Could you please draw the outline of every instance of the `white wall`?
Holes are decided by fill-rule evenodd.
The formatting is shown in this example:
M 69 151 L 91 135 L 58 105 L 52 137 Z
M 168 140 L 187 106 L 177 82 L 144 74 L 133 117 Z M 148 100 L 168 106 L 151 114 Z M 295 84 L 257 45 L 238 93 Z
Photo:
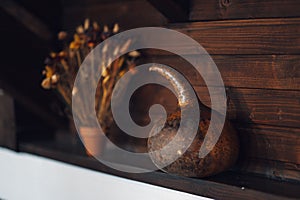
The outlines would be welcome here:
M 60 162 L 24 153 L 17 153 L 0 147 L 0 199 L 17 200 L 22 200 L 26 199 L 31 200 L 42 200 L 46 199 L 57 200 L 63 199 L 64 200 L 87 200 L 92 199 L 117 200 L 121 199 L 130 200 L 177 200 L 208 199 L 193 195 L 147 184 L 117 177 L 70 165 Z

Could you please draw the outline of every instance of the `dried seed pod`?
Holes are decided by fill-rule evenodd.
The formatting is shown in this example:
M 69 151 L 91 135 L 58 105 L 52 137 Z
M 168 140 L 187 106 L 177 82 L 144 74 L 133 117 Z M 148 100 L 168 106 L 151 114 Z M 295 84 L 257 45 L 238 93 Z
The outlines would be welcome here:
M 74 41 L 70 43 L 69 48 L 72 49 L 78 49 L 80 47 L 80 43 L 74 42 L 76 41 Z
M 133 51 L 128 54 L 130 57 L 134 57 L 135 58 L 140 56 L 140 53 L 137 51 Z
M 103 28 L 103 31 L 101 35 L 102 40 L 103 40 L 107 39 L 110 35 L 110 33 L 109 29 L 107 25 L 106 24 Z
M 45 89 L 51 89 L 51 78 L 46 78 L 42 81 L 41 86 Z
M 117 22 L 115 25 L 114 23 L 113 32 L 115 34 L 119 32 L 119 26 Z
M 54 73 L 54 72 L 53 68 L 49 66 L 45 66 L 45 70 L 43 71 L 46 71 L 42 73 L 45 73 L 46 77 L 47 78 L 51 78 Z
M 76 32 L 79 34 L 83 34 L 84 33 L 84 29 L 82 25 L 81 25 L 76 28 Z
M 90 25 L 88 17 L 86 20 L 85 18 L 84 25 L 84 30 L 88 30 L 88 29 Z
M 54 52 L 52 52 L 49 54 L 51 58 L 56 58 L 57 54 Z
M 63 31 L 62 31 L 58 33 L 58 39 L 61 40 L 65 40 L 67 37 L 67 32 Z
M 58 56 L 61 58 L 63 58 L 67 56 L 67 53 L 64 51 L 60 51 L 62 52 L 59 52 Z
M 92 41 L 89 41 L 87 44 L 89 48 L 93 48 L 95 45 L 96 44 Z
M 93 28 L 95 31 L 99 31 L 100 29 L 100 27 L 98 23 L 94 21 L 93 24 Z
M 109 29 L 107 25 L 105 25 L 103 29 L 104 34 L 105 33 L 108 33 L 109 31 Z
M 59 77 L 57 74 L 53 74 L 55 75 L 52 75 L 51 79 L 51 83 L 56 84 L 58 83 Z

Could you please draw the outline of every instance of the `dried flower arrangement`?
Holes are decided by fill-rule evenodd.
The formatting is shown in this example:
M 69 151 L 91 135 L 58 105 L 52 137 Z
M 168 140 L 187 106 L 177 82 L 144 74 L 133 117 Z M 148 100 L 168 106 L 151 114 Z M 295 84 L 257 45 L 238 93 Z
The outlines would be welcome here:
M 181 103 L 179 98 L 178 106 L 181 110 L 169 115 L 160 133 L 148 138 L 147 147 L 149 152 L 153 152 L 151 159 L 161 170 L 168 172 L 186 176 L 199 177 L 205 177 L 211 175 L 216 174 L 229 168 L 234 164 L 238 156 L 239 145 L 236 131 L 231 125 L 229 121 L 226 121 L 220 137 L 210 153 L 204 158 L 199 158 L 199 150 L 204 143 L 204 138 L 208 136 L 210 141 L 214 137 L 207 134 L 212 110 L 206 106 L 198 99 L 192 99 L 191 91 L 187 89 L 177 74 L 162 66 L 154 66 L 152 70 L 160 75 L 170 82 L 177 92 L 177 96 L 183 96 L 186 102 Z M 72 93 L 76 88 L 73 89 L 74 82 L 78 71 L 83 61 L 95 46 L 119 31 L 119 27 L 116 23 L 113 28 L 109 30 L 108 26 L 104 26 L 102 31 L 96 22 L 91 23 L 87 18 L 82 26 L 78 26 L 71 42 L 67 43 L 67 32 L 59 32 L 58 39 L 64 42 L 64 49 L 58 53 L 51 53 L 45 61 L 46 66 L 44 72 L 45 78 L 42 82 L 42 87 L 46 89 L 56 89 L 70 108 L 72 101 Z M 139 57 L 139 52 L 136 51 L 125 54 L 113 61 L 110 66 L 106 66 L 106 63 L 110 63 L 110 56 L 106 51 L 103 47 L 101 56 L 102 58 L 102 63 L 99 67 L 102 72 L 98 89 L 95 96 L 95 107 L 99 123 L 106 134 L 113 122 L 113 117 L 111 111 L 111 97 L 114 87 L 119 79 L 129 70 L 134 71 L 136 58 Z M 195 105 L 197 100 L 201 111 L 199 127 L 197 134 L 193 142 L 186 152 L 181 153 L 181 144 L 185 139 L 185 135 L 177 140 L 177 144 L 172 146 L 171 152 L 181 155 L 176 161 L 165 167 L 160 167 L 164 165 L 166 158 L 162 151 L 157 151 L 172 141 L 178 131 L 181 120 L 181 112 L 185 109 L 192 109 L 188 106 Z M 88 154 L 95 155 L 101 153 L 103 144 L 100 137 L 97 141 L 93 137 L 93 127 L 81 127 L 80 133 L 85 144 L 89 145 Z M 125 53 L 132 41 L 128 40 L 121 44 L 113 45 L 107 48 L 114 47 L 113 52 Z M 84 120 L 88 116 L 76 116 Z M 82 108 L 85 108 L 84 102 L 82 102 Z M 127 88 L 126 84 L 122 87 Z M 156 130 L 155 126 L 152 130 Z M 214 126 L 218 125 L 215 122 Z M 83 114 L 88 112 L 81 112 Z
M 63 43 L 63 49 L 57 53 L 51 52 L 45 61 L 45 68 L 43 72 L 45 77 L 41 84 L 44 89 L 55 89 L 63 98 L 67 106 L 71 108 L 73 86 L 78 71 L 84 59 L 91 51 L 95 47 L 100 43 L 109 37 L 119 32 L 119 27 L 116 23 L 111 29 L 106 25 L 101 29 L 97 22 L 90 23 L 90 19 L 86 19 L 83 25 L 78 26 L 72 40 L 70 41 L 67 33 L 63 31 L 58 34 L 58 39 Z M 134 68 L 136 59 L 140 56 L 139 52 L 135 51 L 123 55 L 114 61 L 110 66 L 106 67 L 105 64 L 110 60 L 109 55 L 105 55 L 103 51 L 103 65 L 98 67 L 102 69 L 102 75 L 100 81 L 101 87 L 98 87 L 96 94 L 96 112 L 102 128 L 106 131 L 108 130 L 113 120 L 110 110 L 110 100 L 113 88 L 120 77 L 127 71 Z M 117 49 L 115 51 L 128 48 L 130 41 L 127 41 L 123 44 L 119 44 Z M 80 118 L 84 118 L 86 116 L 77 116 Z

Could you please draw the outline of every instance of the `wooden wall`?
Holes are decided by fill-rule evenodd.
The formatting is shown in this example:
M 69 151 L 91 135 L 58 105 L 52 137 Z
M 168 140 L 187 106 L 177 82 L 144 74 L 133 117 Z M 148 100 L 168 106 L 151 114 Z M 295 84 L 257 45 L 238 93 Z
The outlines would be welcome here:
M 300 30 L 300 0 L 266 0 L 262 1 L 254 0 L 239 1 L 235 0 L 190 0 L 190 6 L 189 19 L 183 23 L 171 23 L 167 24 L 167 20 L 146 1 L 131 0 L 126 2 L 118 1 L 100 3 L 96 1 L 90 0 L 84 4 L 77 1 L 65 1 L 63 22 L 65 29 L 72 29 L 86 17 L 96 19 L 103 23 L 119 22 L 124 29 L 145 26 L 166 26 L 184 33 L 190 36 L 201 44 L 212 56 L 219 69 L 225 83 L 229 102 L 228 116 L 233 122 L 239 132 L 241 143 L 240 161 L 234 169 L 241 172 L 248 172 L 276 179 L 300 181 Z M 210 106 L 210 100 L 203 80 L 183 59 L 165 52 L 149 51 L 144 63 L 149 61 L 167 64 L 179 70 L 190 80 L 202 101 Z M 176 107 L 176 100 L 168 98 L 169 92 L 161 88 L 157 90 L 153 85 L 152 89 L 148 87 L 140 93 L 149 100 L 147 102 L 161 102 L 171 111 Z M 141 109 L 147 106 L 134 110 L 140 114 L 147 114 Z M 154 90 L 156 99 L 149 99 Z M 178 46 L 178 48 L 184 49 L 189 47 Z
M 299 66 L 300 40 L 300 1 L 294 0 L 279 1 L 275 0 L 258 1 L 254 0 L 239 1 L 233 0 L 215 0 L 211 1 L 193 0 L 191 5 L 190 20 L 197 21 L 211 20 L 211 22 L 199 22 L 176 25 L 174 26 L 181 31 L 187 33 L 203 45 L 212 56 L 220 70 L 225 84 L 228 88 L 229 105 L 228 114 L 229 118 L 235 122 L 239 132 L 242 150 L 239 170 L 261 174 L 268 177 L 285 179 L 300 180 L 300 118 L 299 114 L 300 104 L 300 70 Z

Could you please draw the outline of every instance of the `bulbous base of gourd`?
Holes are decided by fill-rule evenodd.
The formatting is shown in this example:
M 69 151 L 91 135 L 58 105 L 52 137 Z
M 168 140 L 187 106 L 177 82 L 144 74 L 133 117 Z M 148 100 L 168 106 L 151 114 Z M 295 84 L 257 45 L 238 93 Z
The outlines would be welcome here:
M 225 123 L 220 138 L 210 153 L 203 158 L 199 158 L 199 151 L 207 132 L 209 126 L 210 120 L 201 119 L 196 137 L 195 138 L 190 146 L 176 161 L 161 169 L 165 172 L 190 177 L 205 177 L 219 173 L 228 169 L 234 165 L 237 159 L 239 150 L 239 143 L 236 131 L 233 128 L 227 120 Z M 148 151 L 152 152 L 151 157 L 155 165 L 159 167 L 164 165 L 167 158 L 160 154 L 158 150 L 162 148 L 172 140 L 176 134 L 180 121 L 180 112 L 176 112 L 168 117 L 164 127 L 157 135 L 148 138 Z M 177 149 L 173 149 L 174 152 L 182 153 Z

